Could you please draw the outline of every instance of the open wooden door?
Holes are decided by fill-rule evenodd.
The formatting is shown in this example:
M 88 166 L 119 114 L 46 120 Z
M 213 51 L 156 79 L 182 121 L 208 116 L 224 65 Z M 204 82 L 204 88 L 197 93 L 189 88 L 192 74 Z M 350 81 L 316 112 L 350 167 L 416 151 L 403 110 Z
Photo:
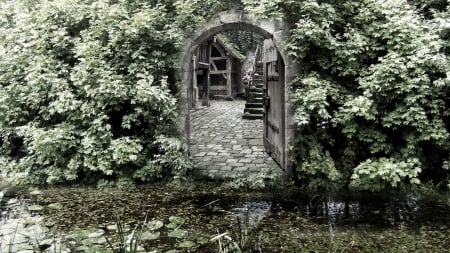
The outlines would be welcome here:
M 284 97 L 284 63 L 278 51 L 275 47 L 271 39 L 266 39 L 264 42 L 263 53 L 264 75 L 264 104 L 265 112 L 263 120 L 264 120 L 264 134 L 263 139 L 266 152 L 284 169 L 285 156 L 284 125 L 284 108 L 285 104 Z

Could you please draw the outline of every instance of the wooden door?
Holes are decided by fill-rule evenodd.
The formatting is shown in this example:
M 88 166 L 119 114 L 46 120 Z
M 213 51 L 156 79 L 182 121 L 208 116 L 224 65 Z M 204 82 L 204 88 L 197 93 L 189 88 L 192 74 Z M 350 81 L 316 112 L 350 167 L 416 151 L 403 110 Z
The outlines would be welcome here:
M 267 153 L 283 168 L 285 156 L 284 147 L 285 146 L 284 139 L 284 63 L 278 51 L 275 47 L 271 39 L 266 39 L 264 42 L 263 53 L 264 75 L 264 106 L 265 110 L 264 119 L 264 146 Z

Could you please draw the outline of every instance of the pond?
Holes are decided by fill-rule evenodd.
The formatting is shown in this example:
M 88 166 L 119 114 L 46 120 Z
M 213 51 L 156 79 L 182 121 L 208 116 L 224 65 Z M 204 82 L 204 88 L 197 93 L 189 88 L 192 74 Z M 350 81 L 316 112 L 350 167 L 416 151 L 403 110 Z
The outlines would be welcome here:
M 357 194 L 353 193 L 307 194 L 293 191 L 289 193 L 233 192 L 217 186 L 206 186 L 191 190 L 177 190 L 161 186 L 151 186 L 127 191 L 88 188 L 64 187 L 17 192 L 8 196 L 1 195 L 0 252 L 110 252 L 133 246 L 133 251 L 152 252 L 344 252 L 450 252 L 450 199 L 448 194 L 430 194 L 426 196 L 411 193 L 405 194 Z

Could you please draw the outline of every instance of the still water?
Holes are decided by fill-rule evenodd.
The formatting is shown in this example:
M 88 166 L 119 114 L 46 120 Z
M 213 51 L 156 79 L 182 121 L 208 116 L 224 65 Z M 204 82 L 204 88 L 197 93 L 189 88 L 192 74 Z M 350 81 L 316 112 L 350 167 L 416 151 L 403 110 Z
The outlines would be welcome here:
M 219 187 L 201 187 L 194 190 L 176 190 L 162 187 L 144 187 L 130 191 L 100 190 L 89 188 L 60 188 L 20 191 L 2 194 L 0 233 L 1 252 L 37 252 L 44 248 L 49 252 L 110 252 L 120 240 L 117 222 L 124 226 L 120 230 L 128 242 L 133 242 L 131 235 L 142 234 L 137 246 L 143 252 L 226 252 L 222 244 L 229 244 L 229 252 L 238 252 L 230 241 L 239 246 L 243 252 L 450 252 L 450 198 L 447 193 L 441 194 L 388 193 L 383 194 L 361 193 L 347 193 L 309 194 L 292 191 L 288 194 L 283 192 L 272 193 L 256 192 L 231 192 Z M 220 237 L 220 246 L 217 236 L 226 233 L 225 237 Z

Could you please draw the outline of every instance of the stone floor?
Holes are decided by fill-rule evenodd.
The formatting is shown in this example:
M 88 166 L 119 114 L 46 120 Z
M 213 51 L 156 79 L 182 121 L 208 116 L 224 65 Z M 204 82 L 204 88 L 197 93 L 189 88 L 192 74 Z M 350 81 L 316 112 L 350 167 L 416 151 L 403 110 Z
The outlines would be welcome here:
M 216 179 L 234 178 L 243 175 L 260 172 L 267 172 L 274 173 L 281 176 L 282 171 L 276 162 L 264 151 L 263 140 L 263 120 L 248 120 L 242 119 L 245 104 L 245 100 L 225 101 L 217 101 L 213 100 L 210 107 L 203 107 L 197 110 L 191 112 L 191 145 L 190 150 L 195 163 L 195 175 Z

